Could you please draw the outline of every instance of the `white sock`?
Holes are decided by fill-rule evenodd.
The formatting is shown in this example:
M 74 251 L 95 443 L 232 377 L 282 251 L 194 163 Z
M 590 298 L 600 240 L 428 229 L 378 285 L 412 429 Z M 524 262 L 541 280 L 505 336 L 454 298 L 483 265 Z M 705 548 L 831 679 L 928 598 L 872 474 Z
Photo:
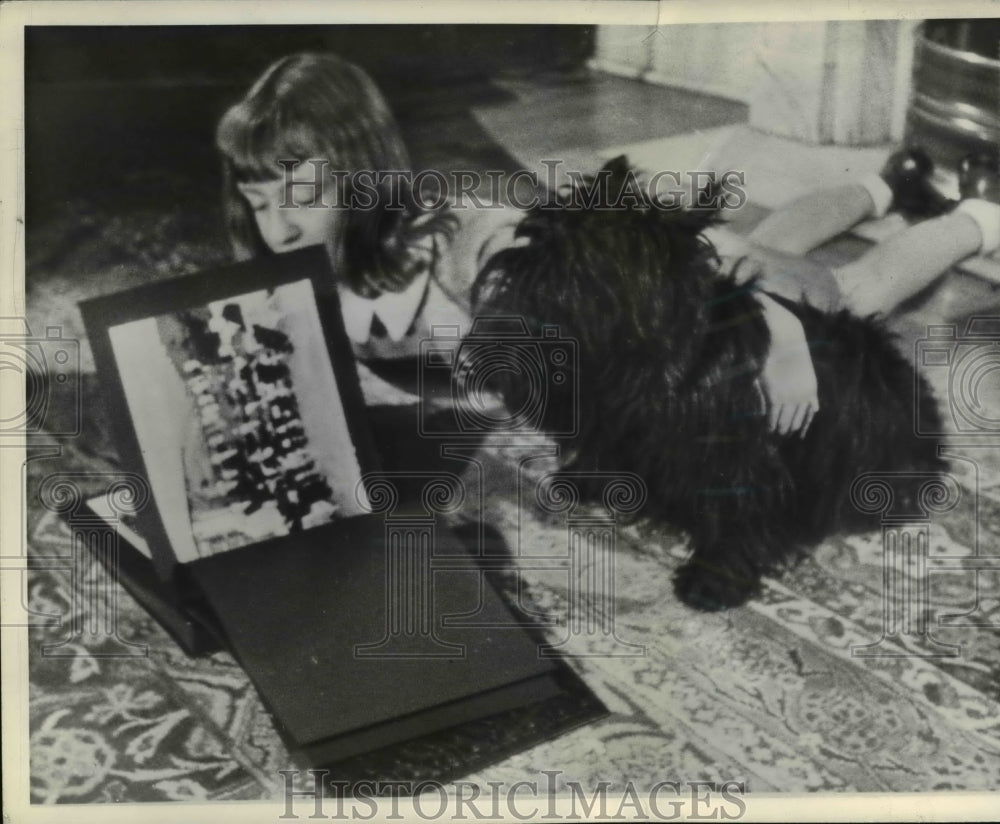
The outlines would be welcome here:
M 884 217 L 892 204 L 893 194 L 888 184 L 876 173 L 871 173 L 859 179 L 858 183 L 866 189 L 872 199 L 874 208 L 873 215 L 876 219 Z
M 1000 248 L 1000 205 L 984 199 L 971 198 L 961 201 L 956 208 L 956 211 L 961 211 L 973 219 L 979 227 L 982 237 L 982 243 L 978 254 L 990 254 Z

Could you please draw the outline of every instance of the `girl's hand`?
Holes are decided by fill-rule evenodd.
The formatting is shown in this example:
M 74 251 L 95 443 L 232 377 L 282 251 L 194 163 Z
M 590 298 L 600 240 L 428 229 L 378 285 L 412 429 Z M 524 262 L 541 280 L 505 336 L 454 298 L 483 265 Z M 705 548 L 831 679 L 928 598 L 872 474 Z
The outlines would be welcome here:
M 771 346 L 758 386 L 769 417 L 772 430 L 781 435 L 787 435 L 796 432 L 804 438 L 819 406 L 817 379 L 803 328 L 797 317 L 765 294 L 758 294 L 771 337 Z

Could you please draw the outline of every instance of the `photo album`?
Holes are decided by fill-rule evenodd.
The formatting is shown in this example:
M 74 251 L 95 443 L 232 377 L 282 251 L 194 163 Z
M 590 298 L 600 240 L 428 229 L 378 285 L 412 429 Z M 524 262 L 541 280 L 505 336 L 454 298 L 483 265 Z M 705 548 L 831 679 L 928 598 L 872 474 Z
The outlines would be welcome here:
M 380 463 L 336 295 L 321 295 L 321 284 L 332 280 L 325 251 L 317 246 L 91 299 L 80 304 L 99 376 L 113 418 L 122 467 L 148 484 L 149 503 L 118 524 L 118 579 L 191 655 L 227 648 L 247 671 L 291 751 L 312 765 L 338 762 L 555 698 L 581 685 L 561 662 L 538 655 L 538 640 L 523 616 L 515 616 L 476 566 L 475 552 L 444 524 L 434 524 L 432 536 L 394 532 L 384 514 L 374 513 L 367 495 Z M 420 619 L 430 633 L 399 631 L 399 614 L 423 597 Z M 447 560 L 442 572 L 429 568 L 432 555 Z M 475 615 L 468 625 L 442 618 Z M 504 630 L 483 633 L 484 623 Z M 100 499 L 91 508 L 101 515 Z
M 326 298 L 334 307 L 322 317 L 315 288 L 327 265 L 322 249 L 314 249 L 228 267 L 85 301 L 81 307 L 124 462 L 148 482 L 153 505 L 139 513 L 140 530 L 159 569 L 167 574 L 178 564 L 308 530 L 368 511 L 362 474 L 375 468 L 370 436 L 363 428 L 363 404 L 350 350 L 342 329 L 329 327 L 341 321 L 335 295 Z

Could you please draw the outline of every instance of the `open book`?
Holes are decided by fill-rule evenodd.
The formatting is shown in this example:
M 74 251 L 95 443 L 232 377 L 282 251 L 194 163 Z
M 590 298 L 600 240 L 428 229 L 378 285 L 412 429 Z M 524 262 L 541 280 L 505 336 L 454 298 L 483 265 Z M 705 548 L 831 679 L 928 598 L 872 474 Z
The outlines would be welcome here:
M 581 684 L 560 661 L 543 657 L 530 620 L 502 600 L 482 566 L 482 548 L 462 542 L 434 506 L 435 496 L 403 494 L 380 468 L 362 388 L 411 418 L 420 398 L 388 384 L 355 364 L 337 304 L 317 302 L 320 284 L 331 277 L 325 253 L 317 247 L 87 301 L 81 306 L 101 382 L 116 416 L 115 436 L 125 469 L 146 482 L 149 500 L 137 513 L 122 512 L 100 497 L 89 504 L 117 532 L 120 581 L 191 653 L 224 646 L 241 662 L 291 749 L 311 764 L 327 764 L 553 698 Z M 406 440 L 396 417 L 390 437 Z

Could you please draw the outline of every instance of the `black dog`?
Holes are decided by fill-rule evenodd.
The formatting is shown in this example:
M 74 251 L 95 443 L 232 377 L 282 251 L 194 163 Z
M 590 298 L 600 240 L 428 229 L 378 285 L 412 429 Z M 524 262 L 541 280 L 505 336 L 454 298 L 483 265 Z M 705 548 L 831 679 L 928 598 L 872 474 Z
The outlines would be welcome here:
M 575 470 L 630 471 L 643 477 L 649 493 L 645 514 L 665 519 L 689 531 L 693 555 L 675 576 L 675 592 L 689 605 L 706 610 L 737 606 L 758 592 L 762 576 L 776 571 L 830 534 L 873 527 L 850 501 L 851 484 L 862 472 L 941 472 L 945 467 L 934 440 L 914 436 L 914 401 L 936 432 L 938 412 L 929 389 L 896 347 L 892 335 L 877 318 L 860 318 L 845 311 L 826 313 L 811 306 L 782 301 L 803 323 L 817 376 L 820 408 L 805 438 L 772 433 L 756 385 L 771 343 L 753 282 L 742 284 L 720 272 L 720 260 L 702 231 L 717 219 L 713 212 L 669 209 L 645 192 L 606 199 L 617 207 L 600 209 L 582 205 L 600 185 L 604 196 L 621 192 L 630 172 L 622 157 L 605 168 L 612 175 L 561 191 L 557 201 L 530 211 L 516 229 L 521 242 L 494 254 L 476 280 L 473 297 L 479 315 L 517 315 L 536 333 L 548 323 L 578 341 L 578 433 L 567 445 L 564 467 Z M 557 395 L 545 406 L 540 427 L 553 433 L 566 432 L 567 401 Z M 509 371 L 499 389 L 511 408 L 526 408 L 532 389 Z

